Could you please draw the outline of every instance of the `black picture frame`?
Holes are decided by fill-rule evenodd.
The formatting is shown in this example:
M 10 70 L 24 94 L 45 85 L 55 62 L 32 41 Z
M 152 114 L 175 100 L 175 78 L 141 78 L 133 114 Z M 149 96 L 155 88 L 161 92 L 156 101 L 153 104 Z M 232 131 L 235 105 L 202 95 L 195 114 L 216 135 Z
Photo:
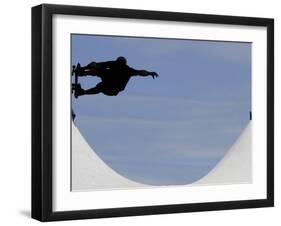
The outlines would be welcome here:
M 130 216 L 143 215 L 203 211 L 237 209 L 248 208 L 267 207 L 274 206 L 274 19 L 260 18 L 197 14 L 126 9 L 73 6 L 43 4 L 32 8 L 32 218 L 42 221 L 71 220 L 75 219 L 98 218 Z M 52 199 L 53 201 L 52 188 L 53 181 L 52 174 L 52 125 L 53 121 L 52 114 L 52 100 L 53 96 L 52 89 L 52 19 L 54 14 L 91 16 L 117 18 L 145 19 L 151 20 L 173 21 L 235 25 L 260 26 L 267 28 L 267 199 L 216 202 L 188 204 L 176 204 L 151 206 L 86 210 L 79 210 L 56 212 L 52 211 Z

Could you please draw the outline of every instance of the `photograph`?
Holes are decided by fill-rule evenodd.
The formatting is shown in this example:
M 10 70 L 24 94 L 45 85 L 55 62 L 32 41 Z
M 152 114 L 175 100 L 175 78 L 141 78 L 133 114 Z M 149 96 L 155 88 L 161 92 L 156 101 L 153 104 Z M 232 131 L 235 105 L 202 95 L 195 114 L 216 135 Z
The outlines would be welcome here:
M 70 78 L 72 82 L 71 93 L 71 191 L 111 190 L 116 189 L 133 189 L 164 186 L 195 186 L 252 183 L 251 119 L 252 115 L 251 98 L 252 43 L 246 42 L 163 38 L 102 35 L 72 33 L 71 38 L 71 73 Z
M 274 20 L 270 18 L 130 9 L 63 5 L 42 4 L 32 8 L 32 193 L 32 218 L 42 221 L 50 221 L 165 214 L 266 207 L 273 207 L 274 200 Z

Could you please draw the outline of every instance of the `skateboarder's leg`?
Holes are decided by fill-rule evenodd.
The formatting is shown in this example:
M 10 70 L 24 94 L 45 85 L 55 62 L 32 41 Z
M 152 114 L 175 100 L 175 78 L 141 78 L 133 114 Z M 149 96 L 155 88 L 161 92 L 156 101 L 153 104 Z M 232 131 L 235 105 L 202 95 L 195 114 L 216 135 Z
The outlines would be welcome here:
M 72 67 L 72 75 L 76 74 L 77 76 L 81 77 L 89 75 L 97 75 L 97 67 L 95 62 L 91 62 L 91 63 L 84 67 L 81 66 L 79 62 L 76 67 L 74 64 Z
M 92 95 L 100 93 L 102 93 L 109 96 L 117 96 L 119 92 L 118 90 L 115 90 L 103 84 L 103 82 L 99 82 L 95 87 L 85 90 L 80 87 L 77 91 L 77 96 L 88 95 Z
M 85 75 L 97 75 L 98 71 L 98 65 L 97 63 L 93 61 L 93 62 L 90 63 L 84 67 L 81 67 L 82 76 Z
M 78 96 L 85 95 L 90 95 L 97 94 L 101 92 L 102 92 L 103 88 L 102 82 L 98 83 L 95 87 L 85 90 L 81 89 L 78 91 Z
M 81 71 L 80 76 L 90 75 L 94 76 L 98 74 L 98 64 L 96 62 L 92 62 L 90 63 L 84 67 L 81 67 Z
M 96 68 L 97 67 L 97 63 L 93 61 L 93 62 L 90 63 L 86 66 L 84 67 L 88 69 L 92 68 Z

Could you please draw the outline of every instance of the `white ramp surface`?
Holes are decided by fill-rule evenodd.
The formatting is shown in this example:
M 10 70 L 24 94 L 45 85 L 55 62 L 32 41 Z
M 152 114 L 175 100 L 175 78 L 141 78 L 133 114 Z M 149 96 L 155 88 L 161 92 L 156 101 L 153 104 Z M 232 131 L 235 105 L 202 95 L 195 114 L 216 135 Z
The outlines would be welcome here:
M 104 162 L 98 156 L 92 149 L 83 137 L 75 125 L 72 122 L 72 191 L 80 191 L 102 189 L 121 189 L 142 187 L 147 186 L 130 180 L 120 175 L 111 168 Z

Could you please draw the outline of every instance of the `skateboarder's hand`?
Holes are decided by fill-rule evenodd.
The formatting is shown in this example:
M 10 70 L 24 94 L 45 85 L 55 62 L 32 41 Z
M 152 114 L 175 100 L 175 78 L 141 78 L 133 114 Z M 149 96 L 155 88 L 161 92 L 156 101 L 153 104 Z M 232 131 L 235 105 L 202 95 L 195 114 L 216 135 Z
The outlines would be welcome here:
M 154 78 L 160 76 L 155 72 L 150 72 L 150 74 L 153 78 L 154 80 Z

